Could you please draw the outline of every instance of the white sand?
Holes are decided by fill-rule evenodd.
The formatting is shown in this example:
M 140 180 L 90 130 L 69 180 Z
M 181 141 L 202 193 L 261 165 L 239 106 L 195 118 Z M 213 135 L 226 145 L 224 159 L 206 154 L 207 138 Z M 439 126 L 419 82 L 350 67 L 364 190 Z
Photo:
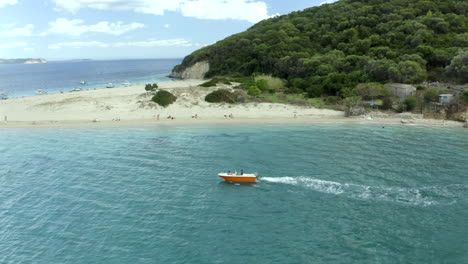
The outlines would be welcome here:
M 295 123 L 322 122 L 333 123 L 337 122 L 356 123 L 400 123 L 401 118 L 385 118 L 370 120 L 366 118 L 345 118 L 343 112 L 338 111 L 290 105 L 266 103 L 231 104 L 213 104 L 203 101 L 206 94 L 218 88 L 206 88 L 197 86 L 205 81 L 197 80 L 185 80 L 160 83 L 158 87 L 169 91 L 178 97 L 177 102 L 165 108 L 150 101 L 152 95 L 145 92 L 143 84 L 126 87 L 112 88 L 34 96 L 0 101 L 0 127 L 52 127 L 75 126 L 112 126 L 135 125 L 164 124 L 251 123 Z M 411 120 L 407 123 L 448 126 L 462 126 L 456 122 L 451 123 L 437 120 L 428 121 L 420 120 Z M 232 114 L 234 118 L 224 118 Z M 171 115 L 176 119 L 166 119 Z M 160 114 L 160 121 L 155 117 Z M 191 117 L 198 114 L 197 119 Z M 118 119 L 121 121 L 112 121 Z

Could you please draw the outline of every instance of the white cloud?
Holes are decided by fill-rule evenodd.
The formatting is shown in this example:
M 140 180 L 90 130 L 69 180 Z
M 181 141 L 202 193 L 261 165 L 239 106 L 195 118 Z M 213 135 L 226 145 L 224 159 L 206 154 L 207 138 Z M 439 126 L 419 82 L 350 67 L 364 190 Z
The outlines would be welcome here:
M 255 23 L 268 17 L 267 5 L 264 1 L 254 0 L 162 0 L 73 0 L 53 0 L 58 8 L 62 10 L 66 10 L 74 13 L 83 8 L 89 8 L 103 10 L 128 10 L 140 13 L 159 15 L 163 15 L 167 11 L 178 12 L 187 17 L 192 17 L 200 19 L 215 19 L 213 20 L 226 19 L 244 20 Z
M 0 31 L 0 36 L 3 37 L 21 37 L 30 36 L 33 34 L 32 31 L 34 27 L 32 24 L 28 24 L 25 26 L 21 28 L 11 28 L 15 25 L 8 24 L 2 27 L 8 28 L 10 28 L 2 31 Z
M 13 5 L 18 3 L 18 1 L 16 0 L 0 0 L 0 8 L 1 8 L 7 5 Z
M 54 21 L 49 22 L 50 30 L 40 35 L 57 34 L 62 34 L 75 36 L 79 36 L 85 33 L 92 32 L 102 33 L 114 35 L 121 35 L 127 32 L 144 27 L 144 24 L 134 22 L 129 24 L 123 24 L 123 22 L 111 23 L 107 21 L 103 21 L 93 25 L 84 25 L 83 22 L 85 21 L 78 19 L 70 20 L 63 18 L 59 18 Z
M 226 19 L 245 20 L 254 23 L 258 22 L 269 17 L 267 13 L 267 6 L 265 2 L 258 1 L 254 2 L 243 0 L 198 0 L 194 1 L 188 1 L 181 5 L 181 14 L 188 17 L 193 17 L 201 19 L 213 19 L 215 20 Z
M 0 27 L 3 28 L 11 28 L 15 26 L 17 24 L 11 23 L 9 24 L 0 24 Z
M 170 24 L 166 24 L 165 23 L 164 28 L 169 28 L 170 26 Z
M 90 47 L 95 48 L 108 48 L 131 47 L 144 47 L 181 46 L 189 47 L 194 45 L 190 41 L 183 39 L 169 39 L 165 40 L 152 40 L 146 41 L 112 42 L 89 41 L 81 42 L 83 41 L 71 42 L 63 42 L 49 45 L 48 48 L 51 49 L 58 49 L 67 47 L 72 48 L 86 48 Z
M 324 1 L 318 5 L 329 4 L 339 1 L 337 0 L 328 0 Z
M 0 48 L 6 48 L 4 49 L 8 48 L 25 47 L 26 47 L 29 45 L 25 42 L 13 42 L 9 43 L 0 43 Z

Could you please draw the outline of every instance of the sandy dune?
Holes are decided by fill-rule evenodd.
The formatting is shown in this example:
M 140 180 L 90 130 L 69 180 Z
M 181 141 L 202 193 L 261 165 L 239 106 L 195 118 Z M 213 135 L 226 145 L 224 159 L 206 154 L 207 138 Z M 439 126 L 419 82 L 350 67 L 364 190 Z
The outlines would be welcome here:
M 257 121 L 268 120 L 292 119 L 296 113 L 297 118 L 343 118 L 343 112 L 280 104 L 262 103 L 253 103 L 233 105 L 227 104 L 211 104 L 204 101 L 206 94 L 218 88 L 205 88 L 197 86 L 204 81 L 196 80 L 166 82 L 158 84 L 160 88 L 170 91 L 178 97 L 177 102 L 165 108 L 150 101 L 152 95 L 145 92 L 143 85 L 105 89 L 88 90 L 76 92 L 69 92 L 56 94 L 35 96 L 0 101 L 0 117 L 3 123 L 14 124 L 66 124 L 91 122 L 95 120 L 106 123 L 118 119 L 122 122 L 154 122 L 159 113 L 161 121 L 169 121 L 166 117 L 171 116 L 176 118 L 170 122 L 190 122 L 195 121 L 214 122 L 227 120 L 253 120 Z M 198 119 L 194 120 L 193 115 L 198 115 Z M 229 114 L 235 117 L 229 119 Z
M 290 105 L 266 103 L 228 104 L 213 104 L 203 101 L 207 93 L 219 88 L 205 88 L 197 86 L 204 81 L 198 80 L 185 80 L 160 83 L 159 87 L 175 94 L 178 98 L 175 103 L 165 108 L 151 102 L 151 94 L 145 92 L 143 85 L 138 85 L 108 89 L 101 89 L 45 95 L 34 96 L 0 101 L 0 127 L 52 127 L 75 126 L 113 126 L 167 124 L 207 124 L 230 123 L 380 123 L 399 124 L 403 121 L 401 117 L 372 118 L 372 121 L 367 117 L 345 118 L 343 112 L 338 111 Z M 438 120 L 413 119 L 403 122 L 407 124 L 415 124 L 460 127 L 461 123 Z M 168 115 L 176 119 L 167 119 Z M 199 118 L 192 118 L 195 114 Z M 160 120 L 156 119 L 159 114 Z

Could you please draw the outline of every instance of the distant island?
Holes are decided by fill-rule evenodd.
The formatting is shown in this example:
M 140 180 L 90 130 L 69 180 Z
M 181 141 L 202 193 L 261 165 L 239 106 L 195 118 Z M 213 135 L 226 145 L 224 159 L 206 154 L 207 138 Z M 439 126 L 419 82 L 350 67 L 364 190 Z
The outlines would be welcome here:
M 0 59 L 0 64 L 28 64 L 43 63 L 47 63 L 48 61 L 48 60 L 41 58 L 34 59 L 32 58 L 20 58 L 18 59 Z

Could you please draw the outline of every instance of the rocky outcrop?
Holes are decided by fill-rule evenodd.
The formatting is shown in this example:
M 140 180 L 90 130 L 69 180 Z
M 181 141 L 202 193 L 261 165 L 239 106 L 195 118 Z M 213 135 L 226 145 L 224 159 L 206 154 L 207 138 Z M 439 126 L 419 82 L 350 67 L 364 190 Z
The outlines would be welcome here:
M 402 99 L 410 95 L 414 95 L 416 91 L 416 87 L 415 87 L 411 85 L 399 83 L 388 83 L 384 85 L 387 86 L 394 96 L 397 96 Z
M 202 62 L 198 62 L 191 66 L 179 72 L 173 72 L 168 76 L 173 78 L 192 79 L 203 79 L 210 68 L 208 61 L 200 61 Z
M 44 59 L 40 58 L 41 59 L 30 59 L 22 63 L 24 64 L 28 64 L 43 63 L 47 63 L 48 61 Z

